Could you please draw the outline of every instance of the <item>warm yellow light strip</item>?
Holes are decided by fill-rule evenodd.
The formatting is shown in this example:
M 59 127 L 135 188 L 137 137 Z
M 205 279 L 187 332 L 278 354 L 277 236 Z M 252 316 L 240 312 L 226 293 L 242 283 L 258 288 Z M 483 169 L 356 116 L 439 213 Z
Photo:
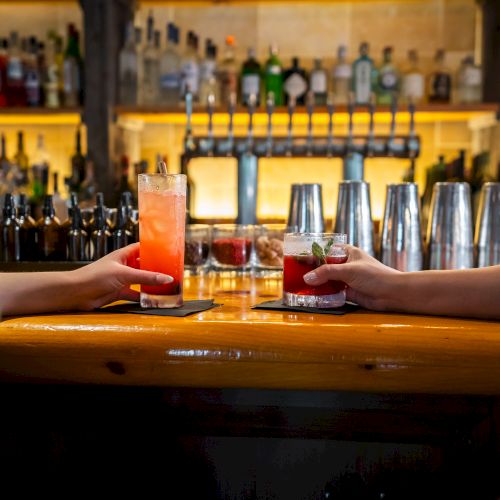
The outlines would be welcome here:
M 81 123 L 81 115 L 78 113 L 49 113 L 45 114 L 41 113 L 35 113 L 31 114 L 27 113 L 8 113 L 6 114 L 0 113 L 0 126 L 19 125 L 77 125 Z
M 494 117 L 494 111 L 424 111 L 415 113 L 415 123 L 453 122 L 465 122 L 480 117 L 489 116 Z M 187 120 L 183 112 L 161 113 L 143 113 L 125 112 L 120 115 L 125 118 L 142 121 L 147 124 L 185 125 Z M 376 124 L 391 124 L 391 112 L 377 112 L 374 119 Z M 208 117 L 206 113 L 193 113 L 192 118 L 192 125 L 208 125 Z M 354 124 L 368 124 L 370 118 L 367 112 L 356 112 L 353 119 Z M 288 121 L 288 113 L 274 113 L 272 120 L 274 125 L 286 125 Z M 308 115 L 303 112 L 296 112 L 292 121 L 296 125 L 308 125 Z M 228 113 L 214 113 L 213 118 L 214 125 L 228 125 Z M 320 112 L 313 115 L 313 123 L 317 125 L 328 125 L 328 114 Z M 345 125 L 349 122 L 349 114 L 344 112 L 334 114 L 334 124 Z M 234 115 L 234 126 L 248 124 L 248 114 L 239 112 Z M 254 125 L 266 125 L 268 118 L 266 113 L 254 113 Z M 398 112 L 396 119 L 398 124 L 403 123 L 409 123 L 411 115 L 407 112 Z

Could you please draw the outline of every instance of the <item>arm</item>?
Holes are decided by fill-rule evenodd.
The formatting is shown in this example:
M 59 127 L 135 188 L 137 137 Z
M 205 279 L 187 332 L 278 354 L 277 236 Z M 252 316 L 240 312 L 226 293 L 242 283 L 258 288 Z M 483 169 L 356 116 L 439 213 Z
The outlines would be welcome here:
M 139 252 L 139 244 L 135 244 L 116 251 L 97 261 L 75 271 L 63 272 L 23 273 L 6 273 L 0 274 L 0 310 L 2 315 L 24 314 L 72 310 L 81 310 L 88 311 L 117 300 L 138 300 L 139 292 L 130 289 L 131 284 L 160 285 L 173 281 L 171 277 L 163 274 L 136 269 Z
M 487 268 L 446 271 L 427 271 L 404 273 L 385 266 L 359 249 L 351 246 L 347 246 L 348 260 L 345 264 L 325 265 L 310 273 L 306 274 L 304 278 L 308 284 L 319 285 L 329 280 L 342 280 L 348 285 L 347 294 L 349 299 L 369 309 L 381 311 L 391 311 L 424 314 L 500 319 L 500 265 Z

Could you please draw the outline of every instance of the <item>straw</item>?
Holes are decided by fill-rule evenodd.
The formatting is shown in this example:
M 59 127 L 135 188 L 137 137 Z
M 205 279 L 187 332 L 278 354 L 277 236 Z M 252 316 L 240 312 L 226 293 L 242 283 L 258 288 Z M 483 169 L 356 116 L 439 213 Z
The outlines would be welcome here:
M 162 160 L 163 161 L 159 161 L 157 165 L 158 171 L 160 173 L 166 175 L 168 174 L 168 171 L 166 163 Z

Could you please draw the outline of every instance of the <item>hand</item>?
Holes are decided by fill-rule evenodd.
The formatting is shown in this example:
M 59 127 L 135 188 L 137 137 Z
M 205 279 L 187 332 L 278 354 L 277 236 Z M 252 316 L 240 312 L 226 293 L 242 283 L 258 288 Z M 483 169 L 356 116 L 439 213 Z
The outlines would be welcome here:
M 77 270 L 71 271 L 77 292 L 75 307 L 81 310 L 91 310 L 117 300 L 125 300 L 138 301 L 140 297 L 139 292 L 131 289 L 129 285 L 162 285 L 173 282 L 173 278 L 164 274 L 137 269 L 139 256 L 139 243 L 135 243 L 111 253 L 95 262 Z
M 368 309 L 380 311 L 391 309 L 395 299 L 394 294 L 395 289 L 394 285 L 400 272 L 384 265 L 358 248 L 347 244 L 345 248 L 348 258 L 345 264 L 326 264 L 306 274 L 303 279 L 308 285 L 318 286 L 330 280 L 337 280 L 345 282 L 347 286 L 347 300 L 354 302 Z

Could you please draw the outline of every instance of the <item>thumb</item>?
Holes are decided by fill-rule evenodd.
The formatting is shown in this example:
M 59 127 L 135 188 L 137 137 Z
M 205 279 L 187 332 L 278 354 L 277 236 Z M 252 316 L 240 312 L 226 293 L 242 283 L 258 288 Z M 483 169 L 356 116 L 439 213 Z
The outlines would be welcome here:
M 130 285 L 134 284 L 145 285 L 165 285 L 174 281 L 174 279 L 170 276 L 165 274 L 149 271 L 141 270 L 124 266 L 124 271 L 120 274 L 124 285 Z
M 304 275 L 304 280 L 308 285 L 318 286 L 327 282 L 327 281 L 334 280 L 343 281 L 347 283 L 352 280 L 353 272 L 352 266 L 347 263 L 343 264 L 326 264 Z

